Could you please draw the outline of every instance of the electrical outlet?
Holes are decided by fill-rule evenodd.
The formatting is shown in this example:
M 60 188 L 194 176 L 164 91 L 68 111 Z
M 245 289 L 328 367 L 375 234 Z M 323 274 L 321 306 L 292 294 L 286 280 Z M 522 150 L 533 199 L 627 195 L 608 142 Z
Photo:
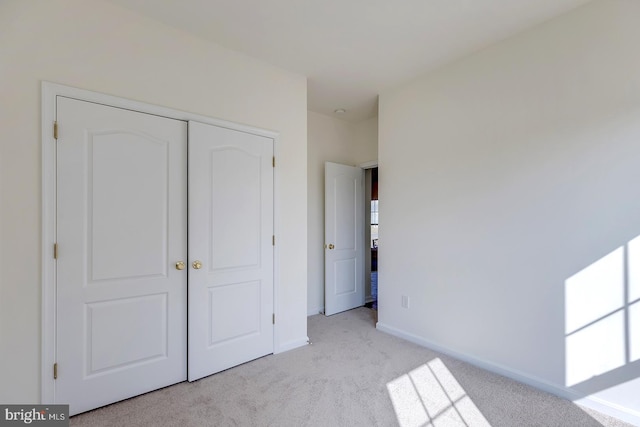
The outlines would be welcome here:
M 409 307 L 409 296 L 403 295 L 401 301 L 401 306 L 408 309 Z

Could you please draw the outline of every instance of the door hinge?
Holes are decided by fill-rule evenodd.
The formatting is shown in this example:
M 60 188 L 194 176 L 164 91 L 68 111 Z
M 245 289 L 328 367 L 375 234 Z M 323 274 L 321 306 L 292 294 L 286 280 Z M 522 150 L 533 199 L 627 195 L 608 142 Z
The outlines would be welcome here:
M 53 368 L 53 378 L 56 379 L 57 379 L 58 375 L 58 364 L 56 363 L 54 363 Z
M 275 235 L 272 235 L 272 246 L 275 246 Z
M 273 313 L 272 316 L 272 324 L 276 325 L 275 324 L 275 313 Z
M 56 121 L 54 121 L 53 132 L 54 139 L 58 140 L 58 122 Z
M 275 169 L 275 156 L 273 156 L 272 159 L 272 165 Z
M 58 255 L 58 252 L 57 243 L 54 243 L 53 248 L 53 255 L 54 259 L 57 259 Z

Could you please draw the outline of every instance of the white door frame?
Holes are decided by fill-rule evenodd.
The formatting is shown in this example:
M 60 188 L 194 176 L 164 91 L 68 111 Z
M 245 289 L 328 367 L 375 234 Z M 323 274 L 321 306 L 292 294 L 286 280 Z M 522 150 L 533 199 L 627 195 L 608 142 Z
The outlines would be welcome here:
M 183 111 L 153 105 L 118 97 L 43 81 L 41 86 L 42 102 L 42 140 L 42 245 L 41 260 L 42 276 L 41 293 L 41 403 L 55 403 L 55 381 L 53 377 L 53 369 L 56 353 L 56 264 L 53 251 L 54 244 L 57 240 L 56 231 L 56 143 L 53 132 L 53 125 L 56 120 L 56 97 L 62 96 L 165 117 L 185 121 L 190 120 L 271 138 L 274 142 L 274 154 L 277 158 L 279 133 L 274 132 Z M 274 249 L 274 314 L 279 312 L 278 300 L 279 292 L 279 252 L 277 244 Z M 278 187 L 278 174 L 277 167 L 274 171 L 274 234 L 278 235 L 280 218 Z M 284 351 L 280 344 L 278 324 L 274 324 L 274 354 Z M 59 132 L 65 132 L 62 127 Z

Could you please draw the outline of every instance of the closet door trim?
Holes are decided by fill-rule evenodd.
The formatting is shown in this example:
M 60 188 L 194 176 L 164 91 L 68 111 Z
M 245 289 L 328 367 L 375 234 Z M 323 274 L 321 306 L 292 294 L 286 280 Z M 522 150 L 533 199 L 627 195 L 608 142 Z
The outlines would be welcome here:
M 194 121 L 270 138 L 274 140 L 274 154 L 277 158 L 279 133 L 196 114 L 91 91 L 44 81 L 41 85 L 41 132 L 42 162 L 41 166 L 42 176 L 42 205 L 41 288 L 41 404 L 55 403 L 55 388 L 54 369 L 56 350 L 56 261 L 54 257 L 54 246 L 57 240 L 56 231 L 56 142 L 53 125 L 56 121 L 56 98 L 60 96 L 141 112 L 184 121 Z M 274 312 L 278 314 L 279 278 L 279 253 L 277 244 L 274 249 Z M 279 231 L 279 222 L 278 167 L 274 172 L 274 233 L 277 237 Z M 279 340 L 278 323 L 274 327 L 274 354 L 282 351 Z M 60 127 L 59 132 L 65 131 Z

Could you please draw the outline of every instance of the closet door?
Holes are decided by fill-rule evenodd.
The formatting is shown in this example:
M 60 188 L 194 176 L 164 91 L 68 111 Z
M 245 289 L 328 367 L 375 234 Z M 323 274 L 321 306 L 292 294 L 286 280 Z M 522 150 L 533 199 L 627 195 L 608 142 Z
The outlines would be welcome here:
M 57 359 L 56 402 L 70 404 L 71 415 L 186 380 L 186 347 L 187 271 L 178 269 L 187 256 L 187 174 L 187 126 L 185 122 L 58 96 L 57 185 Z
M 189 121 L 189 326 L 188 379 L 192 381 L 273 352 L 273 162 L 273 139 L 242 132 Z

